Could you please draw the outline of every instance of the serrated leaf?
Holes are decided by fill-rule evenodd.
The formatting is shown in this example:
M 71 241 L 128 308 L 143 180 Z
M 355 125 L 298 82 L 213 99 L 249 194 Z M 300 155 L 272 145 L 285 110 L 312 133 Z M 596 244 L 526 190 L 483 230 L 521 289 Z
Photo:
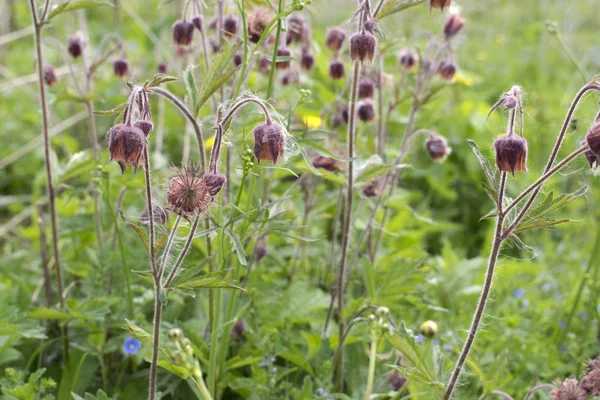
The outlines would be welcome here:
M 200 107 L 198 103 L 198 90 L 193 71 L 194 70 L 193 65 L 190 64 L 183 72 L 183 80 L 190 100 L 192 104 L 193 110 L 199 110 Z
M 306 151 L 302 148 L 300 148 L 301 156 L 302 154 L 303 159 L 311 172 L 315 175 L 317 176 L 321 176 L 322 175 L 314 166 L 312 162 L 306 153 Z
M 379 12 L 374 17 L 378 19 L 385 18 L 383 17 L 389 16 L 406 9 L 420 4 L 425 2 L 427 0 L 388 0 L 381 8 Z
M 489 184 L 488 187 L 494 194 L 493 198 L 496 199 L 497 197 L 497 190 L 498 182 L 496 170 L 490 164 L 488 159 L 482 155 L 478 146 L 474 141 L 467 139 L 468 143 L 477 157 L 479 162 L 481 165 L 487 178 Z
M 155 87 L 160 86 L 165 83 L 166 83 L 178 80 L 177 79 L 176 77 L 164 74 L 158 73 L 156 74 L 155 74 L 153 78 L 147 85 L 147 87 Z
M 197 104 L 195 108 L 196 115 L 198 114 L 199 110 L 215 91 L 216 91 L 232 76 L 236 69 L 231 62 L 232 58 L 237 51 L 240 45 L 228 47 L 225 45 L 221 53 L 214 58 L 208 71 L 203 76 L 203 82 L 198 92 Z
M 94 111 L 94 114 L 104 116 L 108 116 L 122 113 L 127 107 L 127 102 L 125 102 L 114 108 L 109 110 L 104 111 L 100 111 L 98 110 Z
M 196 289 L 201 288 L 231 288 L 235 289 L 244 290 L 244 289 L 236 285 L 231 281 L 226 280 L 221 277 L 229 271 L 228 270 L 224 271 L 219 271 L 207 274 L 184 281 L 177 283 L 175 287 L 184 288 Z
M 247 265 L 246 254 L 242 245 L 239 239 L 229 228 L 225 228 L 225 230 L 230 238 L 232 243 L 234 246 L 234 250 L 236 253 L 239 261 L 241 265 Z
M 521 232 L 527 230 L 538 228 L 553 226 L 569 222 L 572 220 L 566 219 L 557 220 L 551 219 L 546 220 L 533 220 L 527 223 L 523 223 L 519 224 L 515 231 L 516 232 Z
M 55 17 L 61 14 L 71 11 L 79 9 L 92 7 L 99 6 L 103 5 L 113 7 L 112 1 L 106 0 L 68 0 L 56 6 L 48 13 L 47 20 L 50 20 Z
M 146 234 L 143 228 L 129 220 L 129 219 L 125 217 L 124 213 L 119 208 L 118 212 L 125 223 L 131 227 L 138 236 L 142 242 L 147 252 L 148 252 L 150 248 Z

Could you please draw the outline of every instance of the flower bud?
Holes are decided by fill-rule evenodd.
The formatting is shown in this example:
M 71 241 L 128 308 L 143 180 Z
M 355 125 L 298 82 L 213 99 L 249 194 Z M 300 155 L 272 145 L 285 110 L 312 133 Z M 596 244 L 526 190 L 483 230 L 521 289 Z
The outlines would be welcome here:
M 312 53 L 307 49 L 303 49 L 302 52 L 301 58 L 300 60 L 301 68 L 306 71 L 310 71 L 313 67 L 315 60 L 315 59 Z
M 518 104 L 518 100 L 516 96 L 511 93 L 504 95 L 504 99 L 503 102 L 506 109 L 514 109 L 516 108 Z
M 426 139 L 425 143 L 425 147 L 427 151 L 433 160 L 442 160 L 446 158 L 450 151 L 446 140 L 442 135 L 432 134 Z
M 264 8 L 262 8 L 254 12 L 249 16 L 248 21 L 248 28 L 247 26 L 248 36 L 249 40 L 254 43 L 258 43 L 260 39 L 264 33 L 272 18 L 272 15 L 270 11 Z
M 522 171 L 527 171 L 526 162 L 527 164 L 527 149 L 528 151 L 527 141 L 522 137 L 513 133 L 500 136 L 494 143 L 494 148 L 496 155 L 496 164 L 500 171 L 506 172 L 510 172 L 514 175 L 515 172 Z
M 397 392 L 403 389 L 407 382 L 407 378 L 399 373 L 398 371 L 394 370 L 389 380 L 389 382 L 393 390 Z
M 372 33 L 374 32 L 375 26 L 375 21 L 371 19 L 368 19 L 364 24 L 364 28 L 367 32 Z
M 235 16 L 231 15 L 229 15 L 224 18 L 223 23 L 223 30 L 225 34 L 226 35 L 230 37 L 237 35 L 238 31 L 238 20 Z
M 167 64 L 163 62 L 158 64 L 158 72 L 162 74 L 166 74 L 168 69 L 168 68 Z
M 357 104 L 357 114 L 359 119 L 363 122 L 369 122 L 374 119 L 376 114 L 374 106 L 371 100 L 366 99 L 361 101 Z
M 109 145 L 110 161 L 114 160 L 118 162 L 123 174 L 128 166 L 132 166 L 135 172 L 139 166 L 143 164 L 143 156 L 146 143 L 146 138 L 142 130 L 134 126 L 126 124 L 120 124 L 111 128 L 108 133 L 109 139 Z
M 341 79 L 345 77 L 345 68 L 344 63 L 338 60 L 334 60 L 330 63 L 329 70 L 329 74 L 332 79 L 337 80 Z
M 253 152 L 259 164 L 261 160 L 270 161 L 275 165 L 277 161 L 284 153 L 285 142 L 284 129 L 278 122 L 266 122 L 260 124 L 254 128 L 253 132 L 254 140 L 254 145 Z
M 338 27 L 333 28 L 329 29 L 326 35 L 326 43 L 327 47 L 333 51 L 338 52 L 341 48 L 346 37 L 346 33 Z
M 193 26 L 201 32 L 202 32 L 203 26 L 203 20 L 201 16 L 199 15 L 197 15 L 192 18 L 192 22 Z
M 240 319 L 238 320 L 237 320 L 232 329 L 232 335 L 235 339 L 240 340 L 244 338 L 246 331 L 246 325 L 244 321 Z
M 46 85 L 51 87 L 52 86 L 56 83 L 57 79 L 53 65 L 47 64 L 43 66 L 43 79 Z
M 366 197 L 378 197 L 383 189 L 383 183 L 384 177 L 383 179 L 382 175 L 371 180 L 368 185 L 363 188 L 363 195 Z
M 204 180 L 211 196 L 216 196 L 220 191 L 224 185 L 226 181 L 226 177 L 218 172 L 216 173 L 206 173 L 204 176 Z
M 268 251 L 266 247 L 258 245 L 255 249 L 255 257 L 257 262 L 259 262 L 267 255 Z
M 438 70 L 438 74 L 442 79 L 447 80 L 452 80 L 457 71 L 457 67 L 456 65 L 452 60 L 448 59 L 449 60 L 442 60 L 440 63 Z
M 239 53 L 234 54 L 233 58 L 233 62 L 236 67 L 240 66 L 241 65 L 243 61 L 242 58 L 242 54 L 238 52 Z
M 282 47 L 277 50 L 277 58 L 282 57 L 289 58 L 286 60 L 278 61 L 277 60 L 275 65 L 277 69 L 284 70 L 288 69 L 290 65 L 290 62 L 289 57 L 291 57 L 291 53 L 289 49 Z
M 264 57 L 260 59 L 259 64 L 259 71 L 264 74 L 269 74 L 271 67 L 271 62 L 265 57 Z
M 194 29 L 194 25 L 186 20 L 180 20 L 175 22 L 172 28 L 172 32 L 173 40 L 177 45 L 186 46 L 192 42 Z
M 287 36 L 287 44 L 294 42 L 298 42 L 300 43 L 305 42 L 308 38 L 308 27 L 306 22 L 301 16 L 293 14 L 287 20 L 288 25 Z
M 463 18 L 458 15 L 454 14 L 453 15 L 449 15 L 444 26 L 444 33 L 447 40 L 455 36 L 463 27 L 465 22 Z
M 434 8 L 443 10 L 445 8 L 450 6 L 451 4 L 451 0 L 430 0 L 430 10 Z
M 77 58 L 81 56 L 83 52 L 85 44 L 84 38 L 81 33 L 77 33 L 77 34 L 68 38 L 67 47 L 68 52 L 73 58 Z
M 430 339 L 437 335 L 438 331 L 439 331 L 438 326 L 434 321 L 429 320 L 424 322 L 419 326 L 419 332 L 425 337 Z
M 169 330 L 168 335 L 170 339 L 175 340 L 179 340 L 181 337 L 183 333 L 182 333 L 181 329 L 177 328 L 173 328 Z
M 409 70 L 415 66 L 419 61 L 419 56 L 414 50 L 406 48 L 408 49 L 403 49 L 399 52 L 398 57 L 398 61 L 401 66 L 407 70 Z
M 297 71 L 291 69 L 284 72 L 281 78 L 281 84 L 285 86 L 297 84 L 299 81 L 299 77 Z
M 193 216 L 206 211 L 208 206 L 212 200 L 212 196 L 210 195 L 208 185 L 202 177 L 201 168 L 194 164 L 189 164 L 189 166 L 181 169 L 175 168 L 176 174 L 169 180 L 167 189 L 166 198 L 171 210 L 183 216 Z
M 164 208 L 157 204 L 153 204 L 153 222 L 163 225 L 168 221 L 168 214 Z M 143 223 L 149 223 L 149 212 L 147 206 L 142 213 L 140 218 Z
M 365 32 L 363 33 L 357 33 L 353 35 L 350 39 L 350 53 L 352 60 L 362 62 L 366 60 L 370 61 L 374 57 L 377 40 L 371 33 Z
M 117 77 L 126 77 L 128 74 L 129 66 L 128 62 L 124 59 L 117 59 L 113 64 L 114 75 Z
M 312 163 L 315 168 L 321 168 L 330 171 L 337 171 L 341 170 L 340 162 L 330 157 L 318 155 L 312 158 Z
M 138 120 L 133 123 L 133 126 L 139 128 L 144 134 L 146 138 L 149 134 L 150 134 L 153 129 L 153 122 L 149 120 Z
M 591 126 L 586 135 L 585 139 L 590 150 L 596 157 L 600 157 L 600 121 L 597 121 Z
M 370 79 L 368 78 L 364 78 L 359 81 L 358 86 L 358 95 L 360 99 L 371 98 L 373 98 L 374 94 L 375 86 L 374 82 Z

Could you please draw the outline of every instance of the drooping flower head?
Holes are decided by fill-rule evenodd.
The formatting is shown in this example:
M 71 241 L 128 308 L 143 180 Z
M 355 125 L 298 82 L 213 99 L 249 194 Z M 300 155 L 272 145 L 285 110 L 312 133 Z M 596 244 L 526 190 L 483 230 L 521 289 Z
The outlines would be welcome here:
M 119 165 L 123 174 L 129 165 L 136 171 L 139 166 L 143 165 L 143 160 L 144 150 L 147 143 L 146 136 L 140 128 L 124 122 L 113 127 L 108 131 L 110 160 L 115 160 Z
M 262 123 L 255 127 L 253 131 L 254 139 L 254 149 L 253 149 L 256 159 L 260 162 L 261 160 L 270 161 L 274 164 L 276 164 L 278 159 L 283 156 L 285 145 L 285 130 L 282 125 L 276 122 L 268 121 L 269 122 Z
M 443 136 L 436 134 L 432 134 L 426 139 L 425 143 L 425 147 L 432 159 L 436 161 L 440 160 L 444 160 L 450 152 L 451 149 L 448 145 L 447 140 Z
M 49 64 L 45 64 L 43 68 L 43 78 L 46 85 L 51 87 L 52 86 L 56 83 L 57 79 L 54 68 L 53 66 Z
M 496 164 L 500 171 L 505 172 L 510 172 L 514 175 L 515 172 L 522 171 L 527 171 L 527 154 L 528 150 L 527 141 L 522 137 L 513 133 L 509 133 L 498 138 L 494 143 L 494 148 L 496 155 Z
M 407 70 L 409 70 L 415 66 L 419 61 L 419 57 L 417 52 L 411 49 L 407 48 L 401 50 L 398 54 L 398 61 L 401 66 Z
M 346 37 L 346 33 L 342 29 L 338 27 L 333 28 L 329 29 L 326 35 L 326 44 L 329 49 L 333 51 L 338 52 L 341 48 Z
M 172 28 L 172 32 L 173 42 L 178 45 L 183 46 L 187 46 L 192 42 L 193 38 L 194 28 L 194 24 L 185 20 L 179 20 L 174 23 Z
M 270 22 L 273 17 L 271 12 L 265 8 L 260 8 L 252 13 L 248 18 L 247 28 L 249 40 L 254 43 L 258 43 L 265 31 Z
M 369 32 L 365 31 L 354 34 L 350 39 L 350 53 L 352 60 L 364 62 L 365 60 L 370 61 L 373 59 L 377 42 L 376 38 Z
M 209 186 L 203 177 L 202 169 L 198 164 L 190 163 L 187 167 L 181 168 L 174 168 L 175 174 L 168 182 L 166 197 L 168 204 L 172 211 L 184 216 L 194 216 L 200 213 L 205 212 L 212 200 Z
M 128 75 L 129 69 L 129 65 L 128 63 L 125 59 L 121 58 L 114 61 L 113 65 L 114 75 L 117 77 L 125 77 Z

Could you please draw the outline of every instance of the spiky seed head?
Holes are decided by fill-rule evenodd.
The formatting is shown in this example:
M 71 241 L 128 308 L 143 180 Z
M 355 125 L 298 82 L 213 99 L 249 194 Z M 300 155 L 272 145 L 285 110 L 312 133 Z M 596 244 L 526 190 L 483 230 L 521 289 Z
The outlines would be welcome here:
M 345 76 L 345 67 L 343 62 L 339 60 L 334 60 L 330 63 L 329 70 L 329 74 L 332 79 L 336 80 L 343 79 Z
M 287 44 L 294 42 L 301 43 L 305 42 L 308 38 L 308 26 L 305 20 L 300 16 L 296 14 L 292 14 L 287 20 L 288 25 L 287 36 Z
M 123 77 L 127 77 L 129 70 L 129 66 L 128 62 L 124 59 L 117 59 L 113 64 L 114 75 L 121 78 Z
M 359 119 L 363 122 L 369 122 L 374 119 L 376 115 L 375 108 L 373 103 L 370 99 L 366 99 L 361 101 L 357 105 L 357 115 Z
M 312 53 L 307 49 L 303 49 L 302 52 L 300 62 L 302 70 L 309 71 L 313 68 L 315 60 L 315 59 Z
M 181 46 L 186 46 L 192 43 L 193 38 L 194 28 L 194 24 L 185 20 L 179 20 L 174 23 L 172 30 L 173 42 Z
M 419 58 L 418 53 L 412 49 L 406 48 L 401 50 L 398 54 L 398 62 L 404 69 L 409 70 L 415 66 L 419 62 Z
M 168 213 L 164 208 L 157 204 L 153 204 L 153 218 L 154 222 L 163 225 L 168 221 Z M 149 212 L 147 206 L 142 213 L 140 218 L 143 223 L 149 223 Z
M 198 15 L 197 15 L 192 18 L 192 23 L 195 28 L 199 30 L 198 31 L 202 32 L 203 28 L 203 20 L 202 16 Z
M 600 155 L 600 121 L 593 124 L 588 131 L 586 135 L 585 139 L 588 145 L 590 151 L 594 153 L 598 158 Z
M 204 176 L 204 180 L 211 196 L 216 196 L 220 191 L 226 182 L 226 178 L 224 175 L 217 172 L 218 173 L 206 173 Z
M 204 179 L 200 166 L 190 163 L 187 167 L 181 168 L 175 168 L 175 175 L 169 180 L 166 195 L 167 202 L 172 211 L 184 216 L 193 216 L 206 211 L 212 200 L 208 185 Z
M 79 32 L 73 36 L 69 37 L 67 41 L 67 48 L 68 52 L 73 58 L 77 58 L 81 56 L 84 50 L 85 45 L 85 41 L 82 34 Z
M 146 138 L 152 131 L 153 129 L 153 122 L 149 120 L 138 120 L 133 123 L 133 126 L 139 128 L 144 134 Z
M 375 86 L 374 82 L 370 79 L 368 78 L 364 78 L 359 81 L 358 91 L 358 95 L 360 99 L 371 98 L 373 98 L 374 94 Z
M 269 161 L 276 165 L 278 159 L 283 156 L 285 145 L 285 130 L 278 122 L 266 122 L 260 124 L 254 128 L 253 132 L 254 140 L 254 154 L 258 162 L 262 160 Z
M 462 17 L 456 14 L 452 14 L 448 16 L 448 17 L 444 26 L 444 32 L 446 39 L 450 39 L 460 32 L 464 25 L 465 21 Z
M 567 378 L 561 383 L 557 383 L 558 389 L 555 389 L 550 392 L 550 398 L 553 400 L 584 400 L 589 397 L 586 395 L 584 390 L 579 387 L 579 384 L 576 379 Z
M 419 326 L 419 332 L 425 337 L 430 339 L 437 335 L 437 334 L 439 330 L 438 325 L 433 321 L 429 320 L 424 322 Z
M 277 61 L 275 65 L 277 69 L 281 70 L 285 70 L 289 68 L 290 66 L 290 62 L 289 57 L 291 57 L 291 53 L 290 50 L 284 47 L 280 47 L 277 51 L 277 58 L 284 57 L 289 59 L 278 61 Z
M 438 70 L 438 75 L 443 79 L 448 81 L 453 79 L 457 71 L 457 67 L 455 63 L 451 60 L 450 59 L 446 59 L 441 61 Z
M 444 8 L 449 7 L 450 7 L 451 3 L 451 0 L 430 0 L 430 10 L 434 8 L 444 10 Z
M 137 127 L 126 124 L 120 124 L 111 128 L 108 133 L 109 139 L 109 145 L 110 161 L 115 160 L 119 165 L 123 174 L 128 166 L 130 166 L 136 171 L 138 167 L 143 164 L 143 160 L 144 150 L 147 142 L 143 131 Z
M 426 139 L 425 143 L 425 147 L 432 159 L 436 161 L 440 160 L 444 160 L 450 152 L 450 149 L 448 145 L 447 141 L 442 135 L 432 134 Z
M 226 35 L 230 37 L 236 36 L 238 32 L 238 18 L 232 15 L 229 15 L 224 18 L 223 23 L 223 30 L 225 34 Z
M 57 79 L 55 71 L 53 66 L 49 64 L 45 64 L 43 68 L 43 79 L 46 85 L 51 87 L 52 86 L 56 83 Z
M 527 171 L 527 159 L 528 147 L 526 139 L 513 133 L 514 134 L 505 134 L 494 141 L 494 150 L 496 154 L 496 164 L 500 171 L 505 172 L 510 172 L 514 175 L 515 172 L 522 171 Z
M 258 43 L 259 41 L 273 17 L 272 13 L 268 9 L 264 8 L 260 8 L 252 13 L 248 18 L 248 28 L 247 26 L 248 36 L 249 40 L 254 43 Z
M 364 62 L 365 60 L 370 61 L 373 59 L 377 42 L 376 38 L 371 33 L 367 32 L 360 32 L 353 35 L 350 39 L 350 53 L 352 60 Z
M 346 37 L 346 33 L 342 29 L 338 27 L 333 27 L 328 30 L 326 36 L 326 44 L 329 49 L 333 51 L 338 52 L 341 48 L 344 42 Z

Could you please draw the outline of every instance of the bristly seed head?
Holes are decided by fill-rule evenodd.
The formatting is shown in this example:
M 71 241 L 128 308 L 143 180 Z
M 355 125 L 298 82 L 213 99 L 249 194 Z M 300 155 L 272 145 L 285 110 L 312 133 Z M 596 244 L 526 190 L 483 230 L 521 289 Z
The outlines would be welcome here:
M 353 35 L 350 39 L 350 53 L 352 60 L 362 62 L 366 60 L 370 61 L 373 59 L 377 42 L 376 38 L 371 33 L 367 32 L 361 33 L 360 32 Z
M 56 83 L 57 79 L 54 68 L 53 66 L 49 64 L 45 64 L 43 68 L 43 79 L 46 85 L 51 87 L 52 86 Z
M 419 61 L 419 56 L 414 50 L 406 48 L 401 50 L 398 55 L 398 61 L 401 66 L 407 70 L 409 70 L 415 66 Z
M 586 135 L 585 140 L 587 143 L 590 151 L 598 158 L 600 155 L 600 121 L 597 121 L 591 126 Z
M 444 26 L 444 32 L 446 39 L 450 39 L 460 32 L 464 25 L 465 21 L 463 18 L 455 14 L 451 14 L 453 15 L 449 15 Z
M 567 378 L 561 383 L 557 383 L 558 389 L 555 389 L 550 392 L 550 398 L 553 400 L 585 400 L 587 397 L 583 389 L 580 388 L 578 383 L 576 379 Z
M 136 171 L 139 166 L 143 164 L 144 149 L 146 145 L 146 138 L 142 130 L 134 126 L 126 124 L 120 124 L 111 128 L 108 133 L 109 139 L 109 145 L 110 161 L 114 160 L 118 162 L 123 174 L 128 166 L 130 166 Z
M 259 163 L 261 160 L 270 161 L 274 164 L 276 164 L 278 159 L 283 156 L 284 152 L 285 144 L 284 128 L 277 122 L 266 122 L 260 124 L 254 128 L 253 132 L 254 140 L 254 154 Z
M 167 202 L 173 211 L 185 217 L 194 216 L 200 213 L 205 212 L 212 199 L 207 183 L 203 178 L 201 167 L 195 164 L 191 163 L 187 167 L 181 168 L 175 168 L 176 175 L 169 180 L 166 195 Z
M 329 74 L 332 79 L 337 80 L 341 79 L 345 77 L 345 67 L 343 62 L 339 60 L 334 60 L 330 63 L 329 70 Z
M 128 62 L 124 59 L 117 59 L 113 64 L 114 75 L 117 77 L 127 77 L 129 70 L 129 66 Z
M 494 141 L 494 148 L 496 155 L 496 164 L 500 171 L 505 172 L 511 172 L 514 177 L 514 172 L 523 171 L 527 171 L 527 156 L 528 148 L 526 139 L 513 133 L 503 135 Z
M 184 46 L 190 45 L 193 39 L 194 28 L 194 24 L 189 22 L 185 20 L 180 20 L 175 22 L 172 28 L 173 40 L 177 45 Z
M 434 161 L 443 161 L 447 157 L 451 150 L 448 145 L 447 141 L 443 136 L 436 134 L 432 134 L 426 139 L 425 143 L 425 147 L 427 151 L 431 157 Z
M 337 53 L 341 48 L 346 37 L 346 33 L 342 29 L 338 27 L 333 28 L 329 29 L 326 35 L 326 44 L 329 49 Z

